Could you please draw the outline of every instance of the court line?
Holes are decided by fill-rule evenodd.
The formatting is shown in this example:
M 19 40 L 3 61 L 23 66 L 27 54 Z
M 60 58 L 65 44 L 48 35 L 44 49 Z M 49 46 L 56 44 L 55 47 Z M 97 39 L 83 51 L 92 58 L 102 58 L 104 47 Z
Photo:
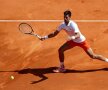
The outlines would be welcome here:
M 0 20 L 0 22 L 62 22 L 64 20 Z M 108 22 L 108 20 L 73 20 L 76 22 Z

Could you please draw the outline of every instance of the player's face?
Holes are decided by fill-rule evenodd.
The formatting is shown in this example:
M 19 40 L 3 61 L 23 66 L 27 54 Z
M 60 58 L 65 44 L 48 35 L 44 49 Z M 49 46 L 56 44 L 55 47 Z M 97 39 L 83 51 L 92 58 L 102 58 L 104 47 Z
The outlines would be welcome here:
M 70 16 L 69 15 L 65 15 L 64 18 L 65 23 L 68 24 L 70 19 Z

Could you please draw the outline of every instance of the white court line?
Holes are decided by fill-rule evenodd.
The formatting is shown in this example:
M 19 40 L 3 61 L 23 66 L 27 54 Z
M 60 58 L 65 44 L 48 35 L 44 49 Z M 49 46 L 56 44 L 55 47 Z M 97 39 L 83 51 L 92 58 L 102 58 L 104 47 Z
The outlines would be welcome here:
M 62 22 L 64 20 L 0 20 L 0 22 Z M 73 20 L 76 22 L 108 22 L 108 20 Z
M 62 22 L 64 20 L 0 20 L 0 22 Z

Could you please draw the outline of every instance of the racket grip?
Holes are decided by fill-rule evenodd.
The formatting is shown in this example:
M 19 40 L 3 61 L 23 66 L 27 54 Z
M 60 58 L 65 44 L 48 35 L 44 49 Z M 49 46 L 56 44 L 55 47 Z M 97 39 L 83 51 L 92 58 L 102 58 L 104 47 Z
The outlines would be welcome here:
M 36 34 L 34 35 L 37 36 L 40 40 L 41 38 L 42 37 Z

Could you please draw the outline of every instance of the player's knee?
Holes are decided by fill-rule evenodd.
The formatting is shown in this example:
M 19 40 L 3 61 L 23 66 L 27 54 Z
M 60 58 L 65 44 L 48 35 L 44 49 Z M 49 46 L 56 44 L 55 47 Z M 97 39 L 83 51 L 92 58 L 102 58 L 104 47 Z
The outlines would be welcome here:
M 59 53 L 63 53 L 65 51 L 61 48 L 59 48 L 58 51 Z

